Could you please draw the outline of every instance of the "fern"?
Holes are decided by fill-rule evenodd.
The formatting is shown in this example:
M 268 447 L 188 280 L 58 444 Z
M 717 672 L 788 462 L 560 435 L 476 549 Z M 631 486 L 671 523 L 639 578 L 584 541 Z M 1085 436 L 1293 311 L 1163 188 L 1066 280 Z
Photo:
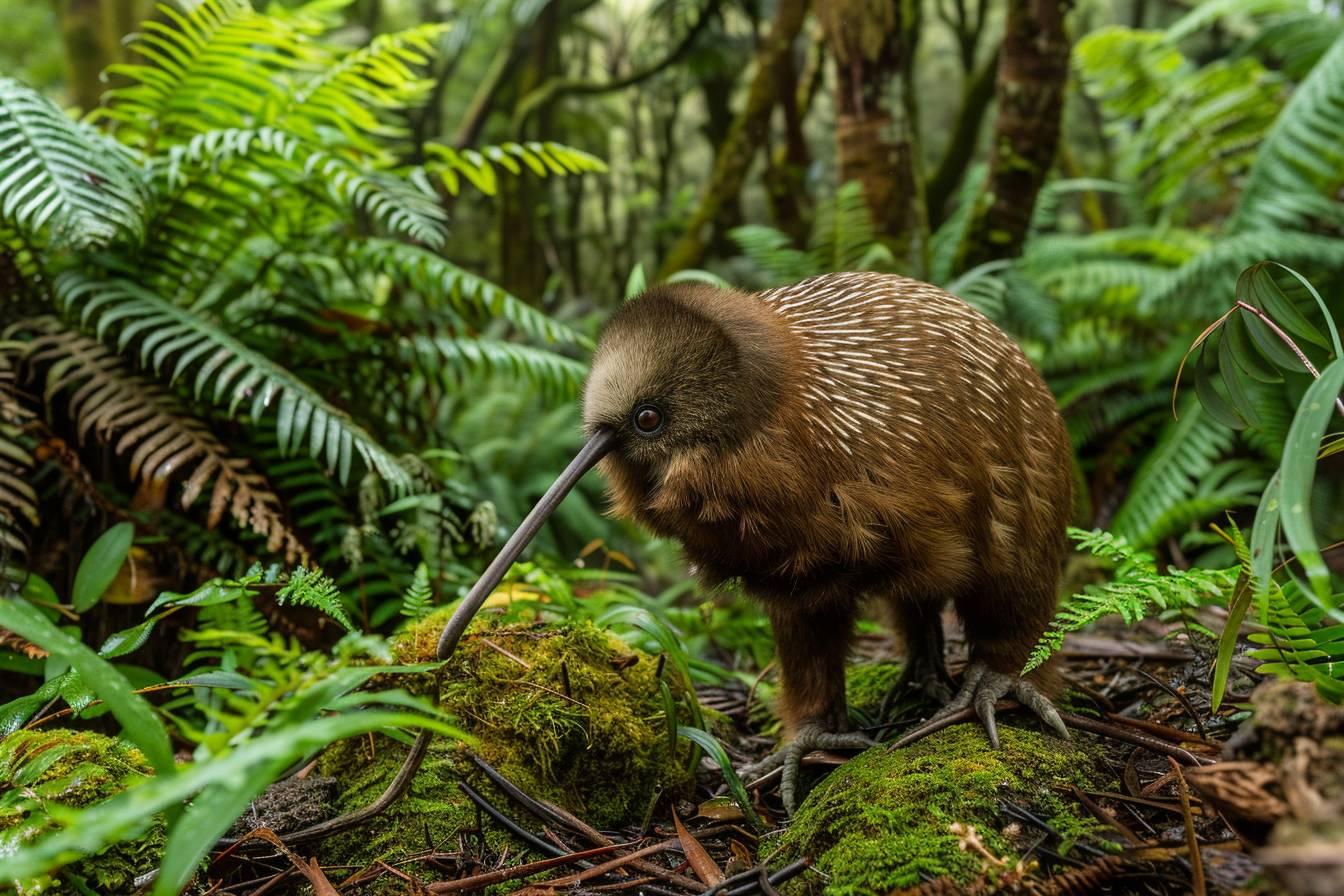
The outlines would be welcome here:
M 807 249 L 794 248 L 790 237 L 775 229 L 757 225 L 746 225 L 735 228 L 729 233 L 764 285 L 770 286 L 793 282 L 825 272 L 860 270 L 890 270 L 895 262 L 888 250 L 879 242 L 859 182 L 850 182 L 819 204 Z
M 281 553 L 290 563 L 307 559 L 306 550 L 281 516 L 278 499 L 263 476 L 251 469 L 245 458 L 234 457 L 201 421 L 187 413 L 177 400 L 154 383 L 126 370 L 124 360 L 95 339 L 62 330 L 53 320 L 35 321 L 27 327 L 41 334 L 27 344 L 23 360 L 34 367 L 47 367 L 44 400 L 49 405 L 58 394 L 69 393 L 66 405 L 81 439 L 93 434 L 121 455 L 129 455 L 128 471 L 146 495 L 165 495 L 173 480 L 182 480 L 180 507 L 189 508 L 213 480 L 206 517 L 207 528 L 215 528 L 227 510 L 240 528 L 249 529 L 267 539 L 266 550 Z
M 23 431 L 32 416 L 17 398 L 17 368 L 14 362 L 14 354 L 7 345 L 0 343 L 0 595 L 7 597 L 7 592 L 21 584 L 25 577 L 30 529 L 39 526 L 38 496 L 32 484 L 35 462 Z
M 291 571 L 285 583 L 276 593 L 276 602 L 282 606 L 288 604 L 305 606 L 317 609 L 336 620 L 348 631 L 356 630 L 345 611 L 340 590 L 326 574 L 316 569 L 298 567 Z
M 1330 200 L 1344 184 L 1344 152 L 1337 137 L 1344 124 L 1344 34 L 1340 35 L 1289 99 L 1260 148 L 1228 227 L 1234 231 L 1274 227 L 1309 231 L 1318 217 L 1329 217 L 1338 222 L 1344 218 L 1338 203 Z
M 496 168 L 503 169 L 508 175 L 517 176 L 523 173 L 524 167 L 538 177 L 573 175 L 586 172 L 605 172 L 608 168 L 601 160 L 583 151 L 551 142 L 530 141 L 526 143 L 509 142 L 494 146 L 459 150 L 442 144 L 426 143 L 425 150 L 430 159 L 426 171 L 438 177 L 451 195 L 460 193 L 462 177 L 484 194 L 493 196 L 497 193 L 499 176 Z
M 1176 531 L 1174 525 L 1181 522 L 1184 514 L 1172 512 L 1199 493 L 1202 480 L 1215 468 L 1217 461 L 1227 453 L 1234 443 L 1235 435 L 1192 401 L 1186 401 L 1177 419 L 1168 423 L 1136 472 L 1129 493 L 1111 521 L 1112 531 L 1139 546 L 1150 546 Z
M 0 78 L 0 222 L 11 224 L 27 241 L 56 246 L 87 247 L 105 245 L 117 239 L 139 240 L 144 234 L 147 193 L 139 172 L 125 149 L 88 127 L 70 119 L 50 101 L 10 78 Z
M 412 620 L 418 620 L 428 615 L 433 610 L 433 591 L 430 582 L 428 565 L 420 563 L 417 567 L 411 584 L 404 595 L 400 613 Z
M 1118 615 L 1129 625 L 1166 610 L 1195 608 L 1224 599 L 1236 584 L 1239 568 L 1171 570 L 1164 574 L 1158 571 L 1153 556 L 1134 547 L 1122 536 L 1100 530 L 1089 531 L 1070 529 L 1069 534 L 1079 547 L 1114 567 L 1110 580 L 1103 584 L 1091 585 L 1063 602 L 1048 630 L 1044 633 L 1031 654 L 1023 672 L 1036 668 L 1062 647 L 1066 634 L 1082 630 L 1105 616 Z
M 128 281 L 93 282 L 74 272 L 61 276 L 56 285 L 59 304 L 70 313 L 77 313 L 83 326 L 96 326 L 99 338 L 108 338 L 115 331 L 118 351 L 140 336 L 139 355 L 142 365 L 160 374 L 170 361 L 174 362 L 170 383 L 193 368 L 193 393 L 197 399 L 208 397 L 234 415 L 249 398 L 251 417 L 259 420 L 273 403 L 276 407 L 276 429 L 282 450 L 298 450 L 305 442 L 312 457 L 323 457 L 343 482 L 349 479 L 355 453 L 397 488 L 409 488 L 409 479 L 394 458 L 344 412 L 336 408 L 281 366 L 183 309 L 174 306 Z
M 478 339 L 459 339 L 448 337 L 416 336 L 406 341 L 405 346 L 429 369 L 461 376 L 467 374 L 480 377 L 501 373 L 531 381 L 552 398 L 569 398 L 577 395 L 586 375 L 586 366 L 550 352 L 519 344 Z

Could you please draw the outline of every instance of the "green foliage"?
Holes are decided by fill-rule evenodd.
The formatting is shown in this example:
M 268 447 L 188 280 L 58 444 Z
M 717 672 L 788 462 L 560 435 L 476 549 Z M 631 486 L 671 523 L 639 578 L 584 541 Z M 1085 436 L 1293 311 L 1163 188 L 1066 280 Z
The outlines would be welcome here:
M 859 181 L 844 184 L 831 196 L 819 203 L 812 229 L 806 248 L 794 247 L 791 237 L 770 227 L 750 225 L 734 228 L 729 235 L 739 247 L 748 266 L 747 276 L 761 286 L 776 286 L 794 282 L 826 272 L 860 270 L 891 270 L 895 262 L 889 251 L 879 242 Z
M 442 398 L 483 377 L 535 385 L 550 399 L 572 399 L 582 378 L 583 365 L 560 352 L 581 353 L 591 341 L 439 254 L 447 245 L 447 217 L 431 182 L 472 163 L 476 178 L 603 171 L 593 156 L 552 143 L 509 144 L 473 153 L 430 149 L 431 161 L 417 168 L 404 160 L 425 156 L 405 122 L 430 96 L 431 81 L 422 75 L 446 29 L 433 23 L 378 36 L 360 48 L 343 47 L 322 4 L 257 10 L 246 0 L 207 0 L 162 10 L 129 41 L 135 62 L 111 66 L 112 85 L 88 124 L 75 122 L 34 90 L 0 79 L 0 258 L 20 279 L 0 300 L 13 316 L 29 315 L 1 348 L 9 381 L 35 381 L 44 404 L 26 408 L 19 390 L 5 388 L 5 406 L 37 414 L 60 435 L 70 426 L 87 454 L 109 445 L 125 465 L 109 484 L 114 504 L 134 498 L 148 533 L 193 526 L 198 541 L 226 520 L 242 531 L 230 548 L 212 545 L 209 553 L 237 569 L 237 554 L 321 560 L 338 580 L 393 600 L 422 559 L 439 577 L 466 578 L 462 561 L 483 543 L 464 541 L 456 513 L 444 511 L 431 538 L 429 514 L 417 515 L 418 535 L 363 552 L 349 565 L 342 547 L 380 508 L 350 509 L 363 475 L 376 475 L 384 504 L 409 495 L 468 494 L 474 482 L 445 482 L 441 466 L 407 457 L 441 441 Z M 0 479 L 0 535 L 16 579 L 45 497 Z M 3 462 L 25 464 L 30 456 L 16 447 Z M 382 621 L 397 610 L 392 602 L 373 608 Z M 294 467 L 303 454 L 316 463 Z
M 1191 609 L 1222 601 L 1230 595 L 1237 580 L 1238 568 L 1222 569 L 1196 568 L 1159 572 L 1152 554 L 1136 549 L 1123 537 L 1099 530 L 1086 531 L 1071 528 L 1070 535 L 1079 547 L 1113 567 L 1109 581 L 1091 585 L 1064 601 L 1051 625 L 1034 649 L 1024 671 L 1037 667 L 1063 646 L 1065 635 L 1085 628 L 1105 616 L 1117 614 L 1128 624 L 1168 611 Z
M 400 613 L 412 620 L 420 620 L 429 614 L 433 608 L 434 595 L 429 576 L 428 566 L 422 562 L 416 568 L 412 582 L 405 594 Z
M 164 594 L 147 608 L 147 622 L 111 636 L 97 654 L 57 627 L 38 609 L 19 598 L 0 603 L 0 625 L 49 652 L 53 672 L 68 666 L 31 695 L 0 708 L 7 735 L 55 697 L 63 696 L 75 712 L 87 712 L 102 700 L 152 764 L 155 774 L 51 817 L 52 823 L 22 829 L 21 843 L 6 858 L 5 877 L 22 880 L 58 873 L 63 867 L 117 844 L 143 843 L 147 832 L 161 830 L 163 817 L 170 819 L 162 853 L 146 857 L 147 867 L 161 862 L 155 894 L 176 894 L 196 872 L 199 861 L 255 797 L 294 764 L 342 737 L 406 727 L 430 728 L 453 738 L 462 735 L 428 704 L 397 690 L 360 691 L 373 676 L 388 673 L 389 650 L 378 638 L 350 633 L 330 653 L 309 651 L 270 632 L 252 601 L 266 593 L 279 605 L 296 604 L 317 608 L 351 629 L 331 580 L 304 568 L 282 577 L 277 570 L 255 569 L 239 581 L 216 580 L 189 594 Z M 110 660 L 138 648 L 167 616 L 199 609 L 198 627 L 182 634 L 195 647 L 185 676 L 158 689 L 174 693 L 162 708 L 152 707 Z M 197 746 L 193 762 L 178 766 L 170 751 L 169 731 Z
M 11 227 L 27 241 L 56 248 L 100 246 L 120 237 L 137 240 L 144 236 L 147 199 L 142 173 L 133 162 L 133 155 L 118 143 L 73 120 L 49 100 L 10 78 L 0 78 L 0 224 Z
M 590 154 L 552 142 L 529 141 L 525 144 L 511 142 L 474 149 L 458 150 L 442 144 L 430 143 L 424 147 L 431 160 L 426 169 L 441 179 L 444 186 L 452 196 L 459 193 L 463 177 L 482 193 L 492 196 L 498 192 L 498 168 L 515 177 L 523 173 L 524 167 L 538 177 L 573 175 L 586 172 L 604 172 L 608 169 L 603 162 Z

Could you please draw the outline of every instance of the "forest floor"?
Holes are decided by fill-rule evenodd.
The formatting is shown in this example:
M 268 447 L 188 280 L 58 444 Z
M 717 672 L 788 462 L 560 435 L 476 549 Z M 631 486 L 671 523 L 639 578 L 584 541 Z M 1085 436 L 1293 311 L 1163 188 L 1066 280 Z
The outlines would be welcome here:
M 436 893 L 463 892 L 712 894 L 734 896 L 758 893 L 1133 893 L 1137 894 L 1344 893 L 1344 709 L 1320 703 L 1307 684 L 1259 680 L 1237 662 L 1220 712 L 1210 710 L 1211 645 L 1196 631 L 1150 621 L 1131 626 L 1116 624 L 1068 639 L 1059 662 L 1070 688 L 1061 705 L 1072 733 L 1069 743 L 1041 733 L 1039 724 L 1012 703 L 1000 704 L 1001 751 L 990 751 L 981 728 L 968 718 L 937 732 L 920 726 L 933 707 L 902 700 L 867 731 L 882 743 L 858 758 L 816 752 L 805 759 L 802 785 L 811 791 L 792 820 L 782 810 L 778 773 L 747 783 L 755 820 L 730 798 L 719 769 L 706 759 L 684 798 L 656 801 L 635 825 L 602 830 L 492 770 L 490 794 L 476 799 L 472 824 L 451 842 L 432 842 L 428 820 L 414 856 L 355 865 L 333 860 L 330 848 L 311 863 L 283 851 L 215 857 L 221 893 Z M 737 768 L 766 755 L 777 745 L 772 717 L 753 686 L 699 688 L 699 701 L 717 719 L 716 732 Z M 891 639 L 868 633 L 857 641 L 850 682 L 852 716 L 875 720 L 884 683 L 894 679 Z M 957 676 L 965 653 L 953 638 L 948 667 Z

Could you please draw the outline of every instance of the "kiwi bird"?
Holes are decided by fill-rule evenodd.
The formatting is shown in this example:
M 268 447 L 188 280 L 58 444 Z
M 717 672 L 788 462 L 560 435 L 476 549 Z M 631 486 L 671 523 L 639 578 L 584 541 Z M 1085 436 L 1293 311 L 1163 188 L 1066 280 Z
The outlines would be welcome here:
M 1053 686 L 1048 669 L 1020 677 L 1030 650 L 1053 616 L 1072 493 L 1070 447 L 1055 401 L 1036 370 L 1009 337 L 973 307 L 938 287 L 895 275 L 841 272 L 754 294 L 695 282 L 655 286 L 624 304 L 602 329 L 584 392 L 583 419 L 589 440 L 478 582 L 443 637 L 450 645 L 543 521 L 585 471 L 600 463 L 615 513 L 679 541 L 701 577 L 711 584 L 735 578 L 765 607 L 776 639 L 787 744 L 752 772 L 784 766 L 783 796 L 791 810 L 799 760 L 812 749 L 862 749 L 872 741 L 847 727 L 844 663 L 862 598 L 884 602 L 904 640 L 906 659 L 900 686 L 916 687 L 946 703 L 940 715 L 973 706 L 996 747 L 995 702 L 1011 693 L 1064 737 L 1066 731 L 1050 700 Z M 970 661 L 955 697 L 945 668 L 941 616 L 950 601 L 964 626 Z

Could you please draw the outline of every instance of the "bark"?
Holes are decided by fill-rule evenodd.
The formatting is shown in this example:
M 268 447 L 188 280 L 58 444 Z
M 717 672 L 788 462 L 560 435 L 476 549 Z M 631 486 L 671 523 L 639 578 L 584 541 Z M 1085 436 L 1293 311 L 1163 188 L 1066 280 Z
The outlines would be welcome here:
M 806 197 L 804 178 L 811 157 L 803 130 L 803 125 L 813 93 L 810 77 L 815 78 L 815 70 L 806 69 L 800 74 L 791 56 L 777 68 L 777 93 L 784 119 L 784 144 L 770 152 L 764 178 L 764 182 L 775 225 L 799 244 L 805 241 L 809 230 L 809 218 L 805 204 Z M 810 62 L 815 56 L 810 47 L 805 57 Z
M 937 227 L 945 218 L 949 201 L 962 181 L 975 154 L 986 112 L 994 96 L 998 56 L 997 52 L 973 75 L 965 86 L 955 122 L 946 150 L 934 174 L 928 180 L 925 193 L 931 227 Z
M 123 37 L 134 29 L 148 12 L 148 0 L 53 0 L 65 54 L 70 100 L 84 111 L 96 108 L 105 87 L 100 78 L 103 69 L 112 62 L 126 61 L 129 55 L 122 43 Z
M 1070 48 L 1064 21 L 1068 0 L 1009 0 L 1004 40 L 1000 56 L 996 94 L 997 108 L 986 189 L 979 199 L 960 252 L 958 269 L 965 270 L 987 261 L 1017 255 L 1025 239 L 1036 197 L 1053 163 L 1059 139 Z
M 732 131 L 735 119 L 731 101 L 736 80 L 736 73 L 717 69 L 699 79 L 706 115 L 701 131 L 708 145 L 718 150 L 726 145 L 727 138 Z M 707 255 L 724 255 L 733 252 L 733 245 L 727 234 L 745 221 L 739 193 L 724 197 L 719 209 L 709 223 L 709 232 L 704 249 Z
M 540 304 L 553 266 L 557 261 L 553 252 L 547 253 L 542 219 L 550 214 L 550 180 L 524 176 L 503 178 L 500 183 L 499 208 L 500 285 L 525 301 Z M 552 75 L 559 63 L 560 2 L 553 0 L 539 13 L 515 80 L 516 96 L 525 96 Z M 540 133 L 549 133 L 550 108 L 546 106 L 534 119 Z M 525 140 L 525 134 L 517 133 L 514 139 Z
M 794 42 L 800 32 L 807 8 L 807 0 L 778 0 L 770 29 L 757 55 L 756 67 L 749 85 L 746 101 L 716 155 L 714 169 L 686 231 L 668 253 L 661 267 L 660 276 L 665 277 L 679 270 L 697 266 L 702 262 L 706 250 L 708 225 L 717 218 L 722 209 L 736 201 L 756 153 L 765 143 L 776 98 L 777 69 L 792 56 Z
M 830 0 L 817 10 L 836 67 L 837 149 L 840 182 L 860 181 L 878 234 L 898 258 L 917 274 L 923 271 L 927 242 L 927 218 L 924 207 L 911 80 L 914 43 L 918 33 L 918 4 L 912 0 Z

